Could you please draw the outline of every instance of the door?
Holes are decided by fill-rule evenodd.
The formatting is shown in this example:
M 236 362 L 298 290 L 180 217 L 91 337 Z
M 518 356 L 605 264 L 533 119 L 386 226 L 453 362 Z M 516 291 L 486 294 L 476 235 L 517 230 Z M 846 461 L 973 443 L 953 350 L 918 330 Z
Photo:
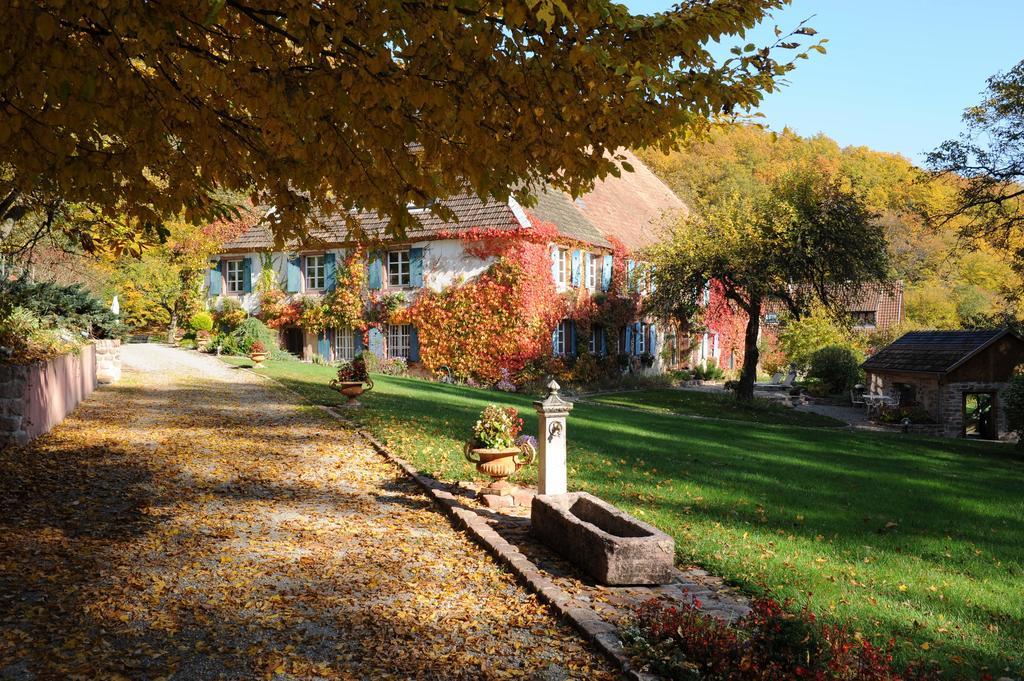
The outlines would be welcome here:
M 997 439 L 995 412 L 995 393 L 964 393 L 963 408 L 964 436 L 970 438 L 992 440 Z
M 284 330 L 285 350 L 299 358 L 302 358 L 304 353 L 304 335 L 302 329 L 297 327 L 289 327 Z

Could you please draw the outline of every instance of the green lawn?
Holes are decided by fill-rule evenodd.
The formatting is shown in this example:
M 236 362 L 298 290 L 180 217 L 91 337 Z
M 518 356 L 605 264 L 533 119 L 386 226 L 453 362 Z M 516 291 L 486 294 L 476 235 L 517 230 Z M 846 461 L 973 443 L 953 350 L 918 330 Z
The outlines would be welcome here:
M 809 604 L 824 621 L 841 621 L 880 641 L 894 636 L 902 645 L 900 659 L 930 658 L 971 678 L 985 665 L 996 675 L 1024 673 L 1024 464 L 1012 447 L 997 444 L 695 418 L 580 403 L 569 418 L 570 486 L 591 491 L 674 535 L 681 563 L 696 563 L 750 590 Z M 363 397 L 364 408 L 349 412 L 420 468 L 444 479 L 466 479 L 476 475 L 460 450 L 480 409 L 491 401 L 519 407 L 530 433 L 537 429 L 530 398 L 404 378 L 376 377 L 376 389 Z M 293 362 L 268 362 L 265 372 L 319 403 L 336 404 L 343 400 L 325 385 L 333 374 L 332 368 Z M 672 411 L 701 410 L 685 397 L 670 403 Z M 650 399 L 659 408 L 669 408 L 659 390 Z M 631 393 L 630 402 L 644 401 L 643 393 Z
M 821 427 L 843 427 L 844 422 L 828 417 L 806 412 L 801 412 L 767 400 L 757 399 L 752 406 L 739 405 L 731 394 L 713 393 L 685 390 L 658 389 L 652 390 L 621 392 L 600 395 L 587 400 L 610 405 L 663 413 L 669 413 L 779 425 L 791 425 Z

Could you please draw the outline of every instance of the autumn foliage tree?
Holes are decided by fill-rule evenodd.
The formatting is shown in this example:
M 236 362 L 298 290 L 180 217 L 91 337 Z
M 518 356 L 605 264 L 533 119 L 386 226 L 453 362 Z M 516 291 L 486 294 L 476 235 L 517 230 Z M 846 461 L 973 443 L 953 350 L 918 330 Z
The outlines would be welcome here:
M 409 207 L 470 188 L 481 197 L 507 198 L 512 188 L 545 181 L 578 195 L 597 177 L 616 172 L 614 150 L 668 143 L 712 114 L 750 109 L 805 55 L 797 40 L 814 32 L 804 26 L 765 47 L 746 45 L 725 59 L 714 57 L 707 45 L 744 33 L 788 0 L 724 0 L 684 3 L 666 12 L 638 16 L 612 0 L 468 0 L 433 2 L 414 0 L 184 0 L 168 3 L 14 0 L 0 10 L 0 207 L 31 190 L 92 206 L 105 215 L 123 215 L 130 229 L 155 232 L 166 215 L 200 223 L 229 214 L 232 205 L 215 190 L 244 191 L 275 207 L 274 228 L 279 238 L 301 235 L 321 215 L 342 214 L 355 206 L 390 216 L 390 234 L 400 234 L 410 222 Z
M 961 219 L 961 232 L 967 236 L 984 236 L 1013 254 L 1018 271 L 1024 270 L 1024 132 L 1024 60 L 1005 73 L 997 74 L 990 79 L 982 102 L 966 110 L 963 117 L 966 128 L 958 139 L 946 141 L 928 156 L 929 165 L 940 175 L 953 178 L 959 191 L 945 211 L 934 211 L 932 217 L 944 222 Z
M 247 212 L 242 219 L 231 221 L 219 221 L 199 228 L 181 220 L 167 222 L 168 238 L 164 242 L 145 245 L 139 257 L 128 254 L 119 257 L 108 255 L 100 264 L 109 274 L 108 286 L 112 294 L 123 296 L 125 318 L 129 323 L 144 324 L 156 321 L 166 328 L 168 342 L 173 342 L 178 326 L 185 321 L 186 315 L 200 306 L 203 277 L 209 269 L 208 257 L 216 251 L 220 244 L 253 224 L 256 215 Z
M 649 305 L 676 316 L 697 313 L 699 295 L 708 282 L 715 281 L 727 298 L 745 313 L 744 358 L 737 394 L 739 400 L 752 400 L 759 357 L 758 343 L 762 311 L 769 300 L 778 301 L 797 316 L 807 312 L 814 301 L 837 310 L 842 309 L 844 291 L 854 290 L 859 283 L 885 278 L 888 262 L 884 232 L 857 194 L 844 186 L 842 179 L 815 165 L 796 165 L 774 177 L 762 178 L 736 169 L 697 189 L 694 210 L 676 229 L 670 241 L 654 249 L 652 257 L 657 285 Z

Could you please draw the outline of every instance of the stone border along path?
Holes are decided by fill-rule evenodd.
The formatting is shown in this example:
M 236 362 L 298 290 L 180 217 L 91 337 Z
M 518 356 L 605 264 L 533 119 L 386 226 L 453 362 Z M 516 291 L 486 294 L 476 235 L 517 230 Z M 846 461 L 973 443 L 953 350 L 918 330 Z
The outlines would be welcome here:
M 330 406 L 315 405 L 328 415 L 355 429 L 378 453 L 399 467 L 421 487 L 441 507 L 457 527 L 464 530 L 511 571 L 524 584 L 569 621 L 608 657 L 620 666 L 627 678 L 639 681 L 657 681 L 658 676 L 633 668 L 618 633 L 619 624 L 639 605 L 653 598 L 683 604 L 697 602 L 705 613 L 732 622 L 749 613 L 748 601 L 739 591 L 699 568 L 675 569 L 674 581 L 668 585 L 644 587 L 607 587 L 596 584 L 581 575 L 575 568 L 532 537 L 529 532 L 529 508 L 519 507 L 492 510 L 483 507 L 473 499 L 475 487 L 467 484 L 450 485 L 424 475 L 409 462 L 395 454 L 368 432 Z M 274 384 L 307 403 L 312 402 L 275 379 L 242 367 L 237 367 Z

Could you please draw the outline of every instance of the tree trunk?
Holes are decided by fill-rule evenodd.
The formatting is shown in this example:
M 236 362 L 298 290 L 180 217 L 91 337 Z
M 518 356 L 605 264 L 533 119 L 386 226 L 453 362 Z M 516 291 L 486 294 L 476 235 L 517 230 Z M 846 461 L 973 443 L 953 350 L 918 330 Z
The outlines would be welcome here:
M 170 320 L 168 328 L 167 343 L 171 345 L 175 345 L 177 327 L 178 325 L 178 316 L 176 311 L 170 311 Z
M 760 316 L 762 301 L 758 298 L 751 298 L 747 311 L 748 319 L 745 330 L 744 359 L 739 384 L 735 394 L 738 401 L 749 402 L 753 400 L 754 385 L 756 381 L 757 369 L 759 358 L 759 351 L 757 346 L 759 334 Z

